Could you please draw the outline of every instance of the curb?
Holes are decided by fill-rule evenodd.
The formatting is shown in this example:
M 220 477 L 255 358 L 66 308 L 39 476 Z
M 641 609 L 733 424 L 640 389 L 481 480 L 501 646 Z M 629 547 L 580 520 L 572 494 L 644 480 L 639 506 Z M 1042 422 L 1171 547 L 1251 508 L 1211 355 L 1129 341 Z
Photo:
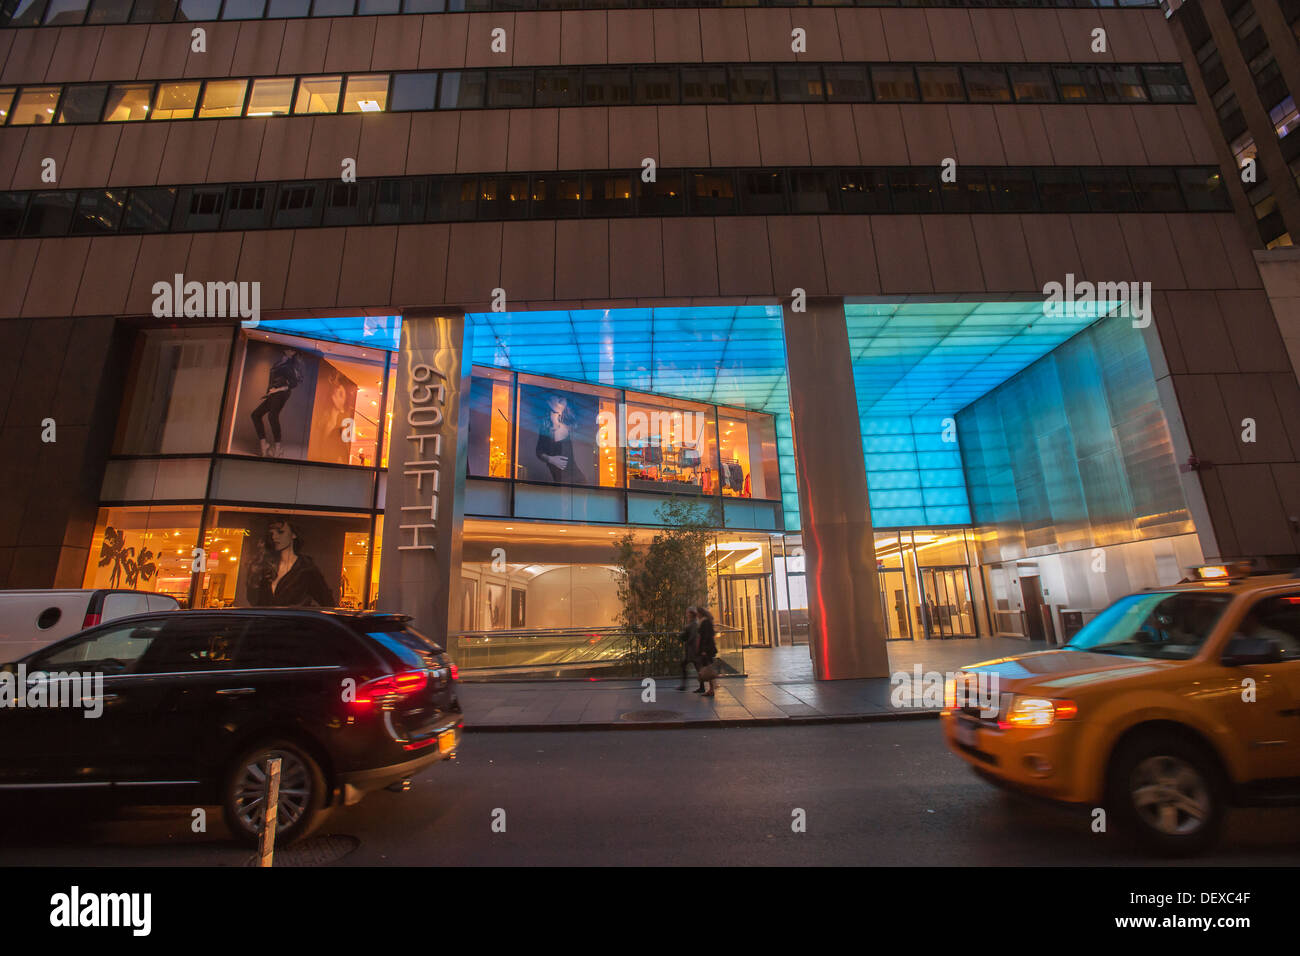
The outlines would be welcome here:
M 933 719 L 940 716 L 940 710 L 914 712 L 765 718 L 690 719 L 655 721 L 622 721 L 555 723 L 464 725 L 463 732 L 483 733 L 601 731 L 667 730 L 822 725 Z

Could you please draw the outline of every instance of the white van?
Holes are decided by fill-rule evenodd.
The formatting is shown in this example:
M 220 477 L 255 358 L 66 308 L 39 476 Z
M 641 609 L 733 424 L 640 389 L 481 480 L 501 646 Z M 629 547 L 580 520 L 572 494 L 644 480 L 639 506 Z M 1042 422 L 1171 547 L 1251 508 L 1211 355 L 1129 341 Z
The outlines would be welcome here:
M 180 609 L 177 600 L 167 595 L 124 589 L 33 589 L 29 590 L 0 590 L 0 663 L 14 662 L 32 652 L 93 626 L 133 614 Z

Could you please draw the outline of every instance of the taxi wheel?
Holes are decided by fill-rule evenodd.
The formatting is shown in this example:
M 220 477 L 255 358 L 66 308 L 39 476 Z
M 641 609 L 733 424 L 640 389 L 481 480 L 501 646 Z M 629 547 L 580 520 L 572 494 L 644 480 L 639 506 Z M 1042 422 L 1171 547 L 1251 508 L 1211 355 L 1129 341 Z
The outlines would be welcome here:
M 1225 805 L 1225 790 L 1218 764 L 1205 748 L 1176 734 L 1152 733 L 1128 742 L 1116 753 L 1110 772 L 1108 802 L 1123 829 L 1137 837 L 1147 849 L 1166 855 L 1187 855 L 1203 851 L 1216 840 L 1223 820 Z
M 275 740 L 244 750 L 231 764 L 223 781 L 222 792 L 225 821 L 236 838 L 245 844 L 257 846 L 265 813 L 265 791 L 270 758 L 280 757 L 281 766 L 275 846 L 283 846 L 307 836 L 323 822 L 328 812 L 326 806 L 327 788 L 323 772 L 311 754 L 297 744 L 284 740 Z

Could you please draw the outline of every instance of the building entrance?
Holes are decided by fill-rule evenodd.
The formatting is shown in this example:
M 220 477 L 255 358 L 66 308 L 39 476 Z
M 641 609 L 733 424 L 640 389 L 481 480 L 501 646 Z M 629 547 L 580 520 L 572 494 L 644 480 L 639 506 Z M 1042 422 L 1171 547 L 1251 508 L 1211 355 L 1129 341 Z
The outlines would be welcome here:
M 923 594 L 921 612 L 922 624 L 927 638 L 977 637 L 969 571 L 966 566 L 919 568 Z
M 720 607 L 723 623 L 741 630 L 741 641 L 744 646 L 770 646 L 773 641 L 771 622 L 771 604 L 769 598 L 770 575 L 720 575 Z

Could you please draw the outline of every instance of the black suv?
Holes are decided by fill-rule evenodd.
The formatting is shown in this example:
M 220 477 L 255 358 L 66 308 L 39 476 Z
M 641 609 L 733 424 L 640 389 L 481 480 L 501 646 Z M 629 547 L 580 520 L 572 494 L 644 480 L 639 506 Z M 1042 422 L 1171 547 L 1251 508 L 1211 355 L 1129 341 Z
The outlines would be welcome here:
M 4 667 L 10 687 L 39 703 L 36 685 L 43 683 L 55 695 L 66 674 L 103 674 L 101 695 L 83 681 L 74 701 L 65 689 L 63 706 L 7 706 L 0 709 L 0 790 L 103 788 L 159 791 L 168 802 L 221 803 L 229 829 L 241 840 L 255 841 L 261 828 L 267 761 L 281 757 L 277 842 L 288 843 L 314 830 L 330 807 L 355 803 L 366 792 L 402 783 L 440 759 L 454 756 L 463 724 L 456 690 L 457 670 L 437 644 L 409 627 L 406 615 L 291 609 L 169 611 L 123 618 L 80 633 Z

